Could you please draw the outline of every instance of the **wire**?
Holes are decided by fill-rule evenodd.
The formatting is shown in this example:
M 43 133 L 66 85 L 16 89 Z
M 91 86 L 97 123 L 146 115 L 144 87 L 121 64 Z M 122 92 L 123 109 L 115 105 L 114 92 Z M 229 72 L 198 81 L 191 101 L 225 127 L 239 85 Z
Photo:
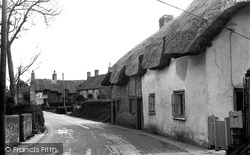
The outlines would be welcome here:
M 201 19 L 205 21 L 206 22 L 208 22 L 208 20 L 203 18 L 203 17 L 197 15 L 187 11 L 179 8 L 173 5 L 167 3 L 160 0 L 157 0 L 157 1 L 167 5 L 174 8 L 182 11 L 188 14 L 192 15 Z M 227 29 L 228 30 L 233 33 L 234 33 L 246 39 L 250 40 L 250 37 L 243 35 L 235 31 L 234 29 L 223 26 L 223 28 Z
M 226 29 L 230 31 L 231 31 L 231 32 L 236 34 L 249 40 L 250 40 L 250 38 L 239 33 L 235 31 L 235 29 L 224 27 Z
M 168 3 L 164 2 L 160 0 L 156 0 L 158 1 L 165 4 L 174 8 L 182 11 L 188 14 L 190 14 L 199 18 L 206 21 L 207 23 L 207 20 L 199 16 L 185 10 L 179 8 L 175 6 Z

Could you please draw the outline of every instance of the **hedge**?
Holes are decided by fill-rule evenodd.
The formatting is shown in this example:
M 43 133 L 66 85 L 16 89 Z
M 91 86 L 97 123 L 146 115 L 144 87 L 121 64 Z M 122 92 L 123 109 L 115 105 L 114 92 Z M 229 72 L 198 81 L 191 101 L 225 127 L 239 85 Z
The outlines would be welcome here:
M 49 106 L 57 107 L 60 106 L 64 106 L 64 103 L 62 102 L 49 102 Z M 74 104 L 76 102 L 65 102 L 65 106 L 70 106 Z
M 82 103 L 81 104 L 81 108 L 79 109 L 77 109 L 70 114 L 72 116 L 78 117 L 91 120 L 98 121 L 106 122 L 110 122 L 111 112 L 111 102 L 109 101 L 86 101 Z

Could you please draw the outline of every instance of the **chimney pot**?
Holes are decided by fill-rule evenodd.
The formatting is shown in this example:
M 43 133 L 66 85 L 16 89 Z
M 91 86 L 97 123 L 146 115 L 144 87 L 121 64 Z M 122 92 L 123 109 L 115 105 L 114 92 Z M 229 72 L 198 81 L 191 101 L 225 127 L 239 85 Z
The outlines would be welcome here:
M 161 28 L 162 27 L 167 23 L 173 19 L 173 15 L 163 15 L 159 20 L 159 27 Z
M 57 79 L 57 75 L 54 69 L 54 73 L 52 75 L 52 80 L 56 81 Z
M 87 72 L 87 80 L 90 76 L 91 78 L 91 72 Z
M 31 80 L 34 80 L 35 78 L 35 74 L 33 69 L 31 75 Z
M 95 70 L 95 76 L 98 76 L 99 72 L 99 70 Z

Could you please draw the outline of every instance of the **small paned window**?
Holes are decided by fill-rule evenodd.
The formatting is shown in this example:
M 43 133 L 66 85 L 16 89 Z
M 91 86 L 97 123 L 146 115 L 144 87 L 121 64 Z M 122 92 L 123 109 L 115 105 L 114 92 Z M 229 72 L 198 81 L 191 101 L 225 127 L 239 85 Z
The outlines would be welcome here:
M 148 102 L 149 104 L 149 114 L 151 115 L 155 114 L 155 94 L 153 93 L 154 94 L 149 94 Z
M 175 119 L 179 119 L 177 118 L 184 119 L 185 119 L 185 91 L 183 90 L 179 90 L 181 91 L 174 91 L 172 95 L 172 114 L 174 118 Z
M 135 114 L 136 112 L 136 100 L 134 99 L 130 99 L 129 102 L 129 109 L 131 114 Z

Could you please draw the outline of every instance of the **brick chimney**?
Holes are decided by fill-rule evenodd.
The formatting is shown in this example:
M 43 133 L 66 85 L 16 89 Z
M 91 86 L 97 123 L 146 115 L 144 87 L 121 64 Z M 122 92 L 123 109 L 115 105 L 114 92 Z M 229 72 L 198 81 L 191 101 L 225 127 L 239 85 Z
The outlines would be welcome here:
M 91 72 L 87 72 L 87 80 L 90 76 L 91 78 Z
M 52 75 L 52 80 L 56 81 L 57 79 L 57 74 L 55 73 L 55 69 L 54 72 Z
M 33 69 L 31 75 L 31 80 L 34 80 L 35 78 L 35 74 Z
M 162 27 L 167 23 L 173 19 L 173 15 L 163 15 L 159 20 L 159 26 L 161 30 L 161 26 Z
M 99 70 L 95 70 L 95 76 L 98 76 L 99 72 Z

